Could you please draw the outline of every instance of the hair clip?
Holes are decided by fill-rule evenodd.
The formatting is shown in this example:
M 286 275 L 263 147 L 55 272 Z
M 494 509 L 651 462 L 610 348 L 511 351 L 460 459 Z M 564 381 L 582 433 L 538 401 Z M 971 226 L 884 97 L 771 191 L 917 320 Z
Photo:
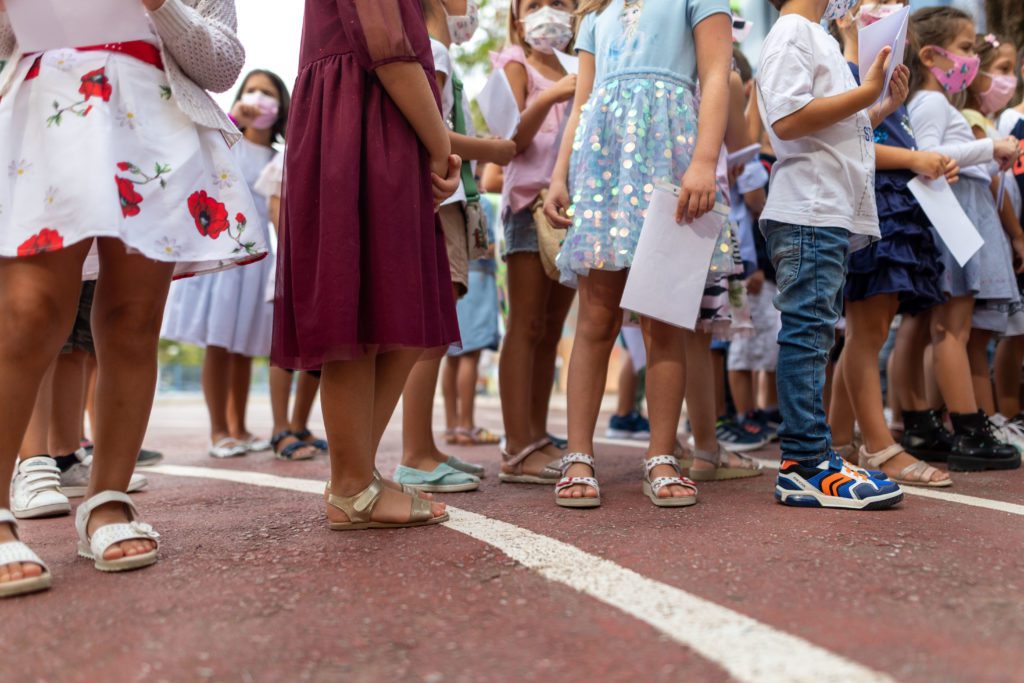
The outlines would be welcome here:
M 985 35 L 983 39 L 990 44 L 993 48 L 998 49 L 1000 46 L 1000 42 L 994 34 L 990 33 Z

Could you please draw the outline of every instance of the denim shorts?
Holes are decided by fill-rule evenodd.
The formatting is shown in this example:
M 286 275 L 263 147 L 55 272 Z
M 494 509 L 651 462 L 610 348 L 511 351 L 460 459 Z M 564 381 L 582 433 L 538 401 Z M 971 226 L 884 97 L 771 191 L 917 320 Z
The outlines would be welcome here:
M 91 314 L 96 286 L 96 280 L 82 281 L 82 286 L 78 308 L 74 324 L 68 339 L 61 350 L 61 354 L 69 354 L 77 350 L 96 355 L 91 327 Z
M 539 253 L 539 245 L 536 227 L 530 207 L 514 213 L 510 209 L 506 209 L 503 217 L 505 244 L 504 254 L 507 256 L 512 254 L 526 252 Z

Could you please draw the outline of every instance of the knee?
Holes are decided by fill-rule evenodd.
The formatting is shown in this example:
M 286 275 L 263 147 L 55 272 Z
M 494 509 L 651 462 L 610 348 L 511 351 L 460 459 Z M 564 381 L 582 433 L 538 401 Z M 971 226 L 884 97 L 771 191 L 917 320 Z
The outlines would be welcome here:
M 530 346 L 535 347 L 541 343 L 545 336 L 545 321 L 543 316 L 535 315 L 519 315 L 511 314 L 509 320 L 508 336 L 512 340 L 517 340 Z
M 26 291 L 7 298 L 0 307 L 0 319 L 3 328 L 2 343 L 9 353 L 24 358 L 29 358 L 36 354 L 47 353 L 65 339 L 70 330 L 69 311 L 67 306 L 62 306 L 56 298 L 41 292 Z
M 134 355 L 151 355 L 157 346 L 162 319 L 162 306 L 160 302 L 146 301 L 127 301 L 101 308 L 97 307 L 93 312 L 93 331 L 97 347 L 123 356 Z
M 591 343 L 609 345 L 613 345 L 620 329 L 621 318 L 603 311 L 597 313 L 580 316 L 577 326 L 576 335 L 577 340 L 583 340 Z

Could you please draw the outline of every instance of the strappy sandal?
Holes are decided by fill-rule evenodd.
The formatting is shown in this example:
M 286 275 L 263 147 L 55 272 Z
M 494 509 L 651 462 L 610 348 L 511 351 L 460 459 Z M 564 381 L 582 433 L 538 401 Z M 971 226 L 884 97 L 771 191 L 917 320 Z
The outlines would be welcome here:
M 670 455 L 662 455 L 645 459 L 643 484 L 643 492 L 656 507 L 683 507 L 696 505 L 698 490 L 696 485 L 691 479 L 682 476 L 682 471 L 678 459 Z M 664 488 L 670 486 L 683 486 L 692 490 L 694 495 L 678 497 L 674 496 L 661 497 L 657 494 Z M 658 477 L 651 481 L 650 475 L 653 468 L 660 465 L 668 465 L 674 468 L 679 475 L 674 477 Z
M 601 505 L 600 487 L 596 477 L 595 461 L 592 455 L 581 453 L 570 453 L 562 456 L 560 463 L 561 479 L 555 484 L 555 501 L 557 505 L 569 508 L 595 508 Z M 576 485 L 592 487 L 598 494 L 594 497 L 562 497 L 558 495 L 561 491 Z M 566 473 L 570 466 L 577 463 L 587 465 L 594 472 L 594 476 L 584 477 L 569 477 Z
M 694 451 L 694 458 L 715 465 L 714 469 L 699 469 L 691 466 L 689 472 L 692 480 L 701 482 L 747 478 L 759 476 L 763 473 L 761 463 L 751 457 L 738 453 L 730 453 L 719 447 L 712 458 L 702 457 L 702 451 Z M 740 465 L 730 465 L 730 459 L 738 461 Z
M 404 484 L 399 484 L 402 492 L 408 495 L 419 497 L 424 497 L 420 494 L 428 493 Z M 381 473 L 375 468 L 373 471 L 373 476 L 375 480 L 379 480 L 382 484 L 386 486 L 386 481 Z M 326 502 L 330 495 L 330 488 L 331 484 L 329 480 L 325 486 L 324 497 Z M 429 498 L 424 498 L 424 500 L 433 500 L 432 496 Z
M 528 446 L 517 454 L 510 453 L 505 447 L 501 448 L 502 468 L 499 478 L 504 483 L 520 483 L 546 485 L 555 484 L 562 476 L 560 470 L 548 464 L 538 474 L 527 474 L 523 472 L 523 465 L 529 456 L 551 444 L 550 439 L 544 438 Z
M 329 522 L 329 529 L 336 531 L 375 529 L 406 528 L 433 525 L 448 521 L 450 515 L 446 512 L 437 517 L 432 516 L 431 502 L 420 498 L 414 494 L 409 494 L 411 501 L 410 517 L 408 522 L 400 523 L 378 522 L 371 519 L 373 510 L 384 491 L 384 482 L 375 475 L 370 484 L 362 491 L 354 496 L 344 497 L 328 493 L 327 500 L 328 504 L 345 513 L 349 517 L 349 522 Z
M 298 438 L 298 435 L 288 430 L 283 430 L 272 437 L 270 442 L 276 458 L 280 460 L 291 461 L 301 461 L 314 459 L 317 455 L 317 450 L 314 445 Z M 297 440 L 285 446 L 279 450 L 280 443 L 287 438 L 296 438 Z M 298 453 L 303 449 L 312 449 L 304 453 Z
M 311 445 L 318 450 L 326 454 L 329 450 L 329 445 L 326 440 L 319 438 L 315 438 L 309 429 L 304 429 L 293 433 L 296 437 L 308 445 Z
M 953 482 L 951 478 L 935 481 L 931 479 L 938 470 L 924 461 L 915 459 L 914 463 L 906 467 L 897 475 L 888 478 L 892 481 L 901 485 L 935 488 L 943 488 L 952 486 Z M 901 453 L 907 452 L 900 444 L 894 444 L 877 453 L 870 453 L 862 446 L 859 452 L 859 466 L 871 470 L 880 470 L 884 464 Z
M 481 427 L 476 427 L 471 429 L 463 428 L 457 428 L 453 430 L 454 442 L 448 441 L 456 445 L 464 446 L 487 445 L 498 444 L 502 439 L 488 430 Z
M 118 572 L 142 568 L 156 563 L 158 558 L 158 548 L 140 555 L 126 556 L 113 560 L 107 560 L 103 558 L 104 553 L 113 545 L 130 540 L 150 540 L 158 543 L 159 535 L 150 525 L 137 520 L 138 512 L 132 500 L 126 493 L 115 491 L 105 491 L 97 494 L 80 505 L 76 514 L 76 528 L 79 536 L 78 553 L 81 557 L 93 560 L 96 569 L 106 572 Z M 127 510 L 130 522 L 105 525 L 95 530 L 90 538 L 88 534 L 88 525 L 92 512 L 99 506 L 115 502 L 122 503 Z
M 51 587 L 52 577 L 45 563 L 25 544 L 19 540 L 0 543 L 0 566 L 29 563 L 39 565 L 42 569 L 42 573 L 36 577 L 28 577 L 16 580 L 0 583 L 0 598 L 13 597 L 46 590 Z M 10 510 L 0 508 L 0 524 L 6 523 L 10 525 L 17 540 L 18 537 L 18 527 L 16 518 Z

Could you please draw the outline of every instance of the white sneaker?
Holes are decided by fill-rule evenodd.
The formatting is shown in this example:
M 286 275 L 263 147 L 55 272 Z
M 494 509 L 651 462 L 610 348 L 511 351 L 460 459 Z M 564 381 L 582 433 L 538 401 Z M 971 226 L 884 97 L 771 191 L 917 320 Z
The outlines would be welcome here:
M 61 474 L 54 458 L 40 456 L 22 460 L 18 465 L 11 486 L 11 509 L 15 517 L 23 519 L 65 515 L 70 513 L 71 507 L 67 496 L 61 490 Z
M 989 418 L 990 423 L 993 425 L 997 438 L 1004 443 L 1015 447 L 1020 453 L 1024 453 L 1024 431 L 1021 426 L 997 413 Z
M 79 462 L 71 466 L 67 471 L 60 473 L 60 489 L 70 498 L 83 497 L 87 490 L 90 478 L 93 455 L 88 455 L 84 449 L 79 449 L 75 454 Z M 145 476 L 138 474 L 132 474 L 127 493 L 131 493 L 139 491 L 148 485 L 148 480 Z

